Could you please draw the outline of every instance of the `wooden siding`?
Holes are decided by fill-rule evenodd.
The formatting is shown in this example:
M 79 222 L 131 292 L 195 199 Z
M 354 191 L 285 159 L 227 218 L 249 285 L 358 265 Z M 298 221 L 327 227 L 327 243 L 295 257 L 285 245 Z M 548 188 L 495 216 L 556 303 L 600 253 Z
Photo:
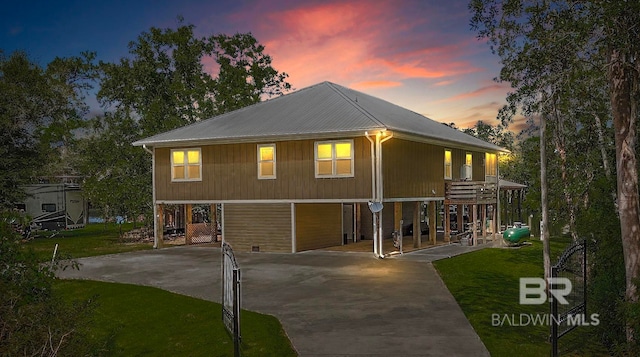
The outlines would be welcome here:
M 295 210 L 296 232 L 296 251 L 300 251 L 323 248 L 342 244 L 342 204 L 295 204 Z
M 292 252 L 291 237 L 291 204 L 232 204 L 228 203 L 224 204 L 222 221 L 225 241 L 229 243 L 235 251 L 251 251 L 253 246 L 257 246 L 261 252 Z
M 157 148 L 155 153 L 156 161 L 156 199 L 162 201 L 210 200 L 214 201 L 233 200 L 302 199 L 362 199 L 371 197 L 371 162 L 369 141 L 363 137 L 355 137 L 354 142 L 354 178 L 315 178 L 314 140 L 305 140 L 276 142 L 276 179 L 259 180 L 257 170 L 257 145 L 270 142 L 211 145 L 201 147 L 203 164 L 202 173 L 203 181 L 187 182 L 171 182 L 170 148 Z
M 444 197 L 444 150 L 452 150 L 452 181 L 459 180 L 462 166 L 466 160 L 466 153 L 472 153 L 473 157 L 472 170 L 472 180 L 484 181 L 484 169 L 483 165 L 485 153 L 405 140 L 394 138 L 383 144 L 383 171 L 384 199 L 422 197 Z
M 435 197 L 444 195 L 444 147 L 394 138 L 382 144 L 384 198 Z M 455 172 L 456 162 L 460 160 L 457 150 L 452 150 L 453 176 L 460 174 Z

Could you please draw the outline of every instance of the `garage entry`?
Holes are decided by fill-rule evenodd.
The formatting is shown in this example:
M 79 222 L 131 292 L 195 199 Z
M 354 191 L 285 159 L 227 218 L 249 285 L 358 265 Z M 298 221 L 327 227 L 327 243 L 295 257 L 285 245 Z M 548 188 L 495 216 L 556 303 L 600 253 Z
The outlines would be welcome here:
M 342 204 L 338 203 L 307 203 L 303 204 L 295 204 L 295 217 L 296 233 L 295 237 L 296 243 L 296 252 L 324 248 L 342 244 L 342 225 L 343 211 Z

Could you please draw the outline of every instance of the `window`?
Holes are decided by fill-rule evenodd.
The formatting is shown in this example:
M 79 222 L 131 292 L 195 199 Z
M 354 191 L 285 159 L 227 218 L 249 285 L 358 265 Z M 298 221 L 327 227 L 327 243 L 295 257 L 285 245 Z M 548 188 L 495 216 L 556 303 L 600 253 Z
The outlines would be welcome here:
M 276 149 L 275 144 L 266 144 L 264 145 L 258 145 L 258 179 L 276 179 Z
M 172 181 L 200 181 L 202 177 L 202 169 L 201 150 L 198 148 L 191 148 L 189 149 L 177 149 L 171 150 Z
M 447 179 L 452 179 L 452 154 L 451 150 L 445 150 L 444 153 L 444 178 Z
M 485 176 L 496 176 L 497 174 L 497 155 L 493 153 L 486 153 L 485 160 Z
M 42 211 L 45 212 L 56 212 L 56 204 L 54 203 L 44 203 L 46 204 L 42 204 Z
M 317 178 L 326 177 L 354 177 L 354 165 L 353 140 L 343 140 L 345 141 L 315 142 L 315 158 L 316 164 L 315 173 Z
M 466 165 L 471 167 L 472 165 L 473 160 L 472 157 L 472 153 L 466 153 L 465 162 Z

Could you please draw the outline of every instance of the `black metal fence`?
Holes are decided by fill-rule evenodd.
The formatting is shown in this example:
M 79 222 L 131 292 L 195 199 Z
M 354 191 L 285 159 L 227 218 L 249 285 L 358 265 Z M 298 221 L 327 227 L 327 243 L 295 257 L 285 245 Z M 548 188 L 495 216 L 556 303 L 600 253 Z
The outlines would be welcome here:
M 241 288 L 241 272 L 236 260 L 231 246 L 224 241 L 222 244 L 222 318 L 225 326 L 233 338 L 234 344 L 234 357 L 240 357 L 240 344 L 241 340 L 240 327 Z
M 577 327 L 586 324 L 587 310 L 586 304 L 587 296 L 587 249 L 586 240 L 574 243 L 564 251 L 557 263 L 552 267 L 551 272 L 552 279 L 549 287 L 552 297 L 550 300 L 551 314 L 551 334 L 550 339 L 552 346 L 552 356 L 558 356 L 558 340 L 563 336 Z

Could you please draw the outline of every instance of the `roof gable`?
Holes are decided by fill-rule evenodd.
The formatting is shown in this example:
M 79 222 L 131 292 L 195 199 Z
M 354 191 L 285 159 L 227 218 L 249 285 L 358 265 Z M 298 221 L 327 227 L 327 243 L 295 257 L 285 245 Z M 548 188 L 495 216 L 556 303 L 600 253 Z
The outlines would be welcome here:
M 330 82 L 323 82 L 286 95 L 259 103 L 134 142 L 134 145 L 166 146 L 173 145 L 186 145 L 198 143 L 216 143 L 246 141 L 281 140 L 336 136 L 341 135 L 363 135 L 365 131 L 388 130 L 395 132 L 401 132 L 416 139 L 431 140 L 467 147 L 472 147 L 495 151 L 506 151 L 499 147 L 481 140 L 416 113 L 386 101 Z

